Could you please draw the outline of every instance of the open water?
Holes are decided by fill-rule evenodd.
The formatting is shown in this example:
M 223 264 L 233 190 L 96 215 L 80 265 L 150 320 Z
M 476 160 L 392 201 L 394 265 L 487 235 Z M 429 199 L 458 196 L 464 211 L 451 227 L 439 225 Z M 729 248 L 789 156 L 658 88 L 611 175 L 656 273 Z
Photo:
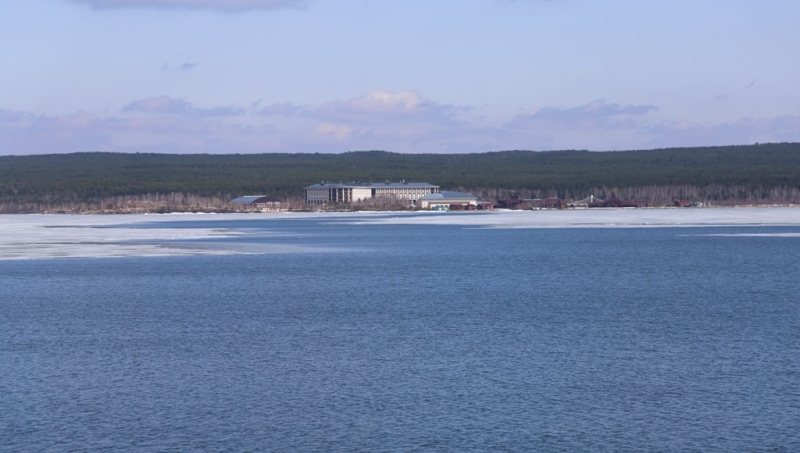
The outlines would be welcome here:
M 257 254 L 0 260 L 0 451 L 192 450 L 363 451 L 626 450 L 799 451 L 800 441 L 800 226 L 497 229 L 448 224 L 357 224 L 358 217 L 327 217 L 202 220 L 178 219 L 167 226 L 179 229 L 208 228 L 242 232 L 239 236 L 186 240 L 186 246 L 263 251 Z M 165 222 L 137 224 L 136 228 L 164 228 Z

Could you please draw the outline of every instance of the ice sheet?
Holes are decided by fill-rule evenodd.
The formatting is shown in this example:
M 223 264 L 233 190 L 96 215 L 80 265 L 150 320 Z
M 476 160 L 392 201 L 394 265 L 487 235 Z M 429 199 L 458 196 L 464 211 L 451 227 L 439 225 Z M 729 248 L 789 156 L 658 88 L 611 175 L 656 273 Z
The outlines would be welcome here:
M 72 257 L 105 257 L 203 255 L 316 252 L 330 250 L 298 246 L 260 243 L 244 244 L 213 240 L 249 234 L 248 230 L 208 228 L 136 227 L 143 223 L 176 222 L 199 222 L 215 220 L 264 218 L 264 215 L 220 215 L 208 214 L 185 215 L 0 215 L 0 260 Z M 259 231 L 261 237 L 267 232 Z
M 393 212 L 248 214 L 132 215 L 0 215 L 0 260 L 66 257 L 94 257 L 290 253 L 337 251 L 332 248 L 315 248 L 298 245 L 271 244 L 260 241 L 245 244 L 223 240 L 233 236 L 255 234 L 245 227 L 238 229 L 153 227 L 160 222 L 193 222 L 195 226 L 205 221 L 267 219 L 323 219 L 339 224 L 401 225 L 406 224 L 433 225 L 457 225 L 476 228 L 605 228 L 715 226 L 774 225 L 800 226 L 800 208 L 724 208 L 688 209 L 616 209 L 566 210 L 423 213 Z M 781 237 L 798 237 L 796 233 L 751 233 L 755 235 Z M 137 228 L 140 223 L 149 223 L 149 228 Z M 258 230 L 256 234 L 263 236 L 269 232 Z
M 721 226 L 768 225 L 800 226 L 800 208 L 714 208 L 694 209 L 690 208 L 672 209 L 640 209 L 623 208 L 619 209 L 588 209 L 566 210 L 464 212 L 434 213 L 411 216 L 394 216 L 353 220 L 359 224 L 396 224 L 456 225 L 489 228 L 593 228 L 597 227 L 610 228 Z

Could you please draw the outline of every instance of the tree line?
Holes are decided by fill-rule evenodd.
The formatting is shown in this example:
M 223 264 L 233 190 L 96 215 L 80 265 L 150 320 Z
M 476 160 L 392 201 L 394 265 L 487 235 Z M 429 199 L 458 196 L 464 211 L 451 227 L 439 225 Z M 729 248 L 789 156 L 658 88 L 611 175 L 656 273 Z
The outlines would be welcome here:
M 593 152 L 576 150 L 543 152 L 525 151 L 505 151 L 471 154 L 402 154 L 379 151 L 364 151 L 339 154 L 228 154 L 222 155 L 132 154 L 100 152 L 22 156 L 0 156 L 0 212 L 35 212 L 65 206 L 100 206 L 126 199 L 157 199 L 180 193 L 180 200 L 206 200 L 200 203 L 170 201 L 169 206 L 221 208 L 225 200 L 245 194 L 265 194 L 296 201 L 302 196 L 304 186 L 322 181 L 339 182 L 425 181 L 439 185 L 444 189 L 471 191 L 490 200 L 516 195 L 533 198 L 554 197 L 577 200 L 591 193 L 600 196 L 613 192 L 619 197 L 639 200 L 644 205 L 668 205 L 675 199 L 693 199 L 711 204 L 731 204 L 800 203 L 800 142 L 752 145 L 607 152 Z

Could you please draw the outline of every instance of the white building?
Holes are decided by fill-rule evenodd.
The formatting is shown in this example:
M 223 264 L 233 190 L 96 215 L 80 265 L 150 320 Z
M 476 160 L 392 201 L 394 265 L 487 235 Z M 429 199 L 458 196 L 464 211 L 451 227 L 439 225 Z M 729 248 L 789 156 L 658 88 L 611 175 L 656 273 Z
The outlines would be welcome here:
M 344 184 L 320 183 L 305 187 L 305 200 L 306 204 L 318 205 L 332 203 L 352 203 L 370 199 L 389 198 L 408 201 L 415 205 L 417 200 L 427 195 L 438 193 L 440 187 L 429 183 L 409 182 L 366 183 L 352 183 Z

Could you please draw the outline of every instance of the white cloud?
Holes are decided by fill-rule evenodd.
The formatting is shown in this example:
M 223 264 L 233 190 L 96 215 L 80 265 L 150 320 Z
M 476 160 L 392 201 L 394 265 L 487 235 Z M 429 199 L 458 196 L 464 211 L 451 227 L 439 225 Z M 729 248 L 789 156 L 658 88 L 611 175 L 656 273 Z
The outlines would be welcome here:
M 73 2 L 87 4 L 93 8 L 98 9 L 139 8 L 176 9 L 202 9 L 226 11 L 270 10 L 288 8 L 302 8 L 307 4 L 306 0 L 72 0 Z
M 317 118 L 354 121 L 373 125 L 381 123 L 401 121 L 432 121 L 440 123 L 456 121 L 459 116 L 466 112 L 468 108 L 438 103 L 424 98 L 418 93 L 414 91 L 401 91 L 393 92 L 385 90 L 375 90 L 363 96 L 347 100 L 339 100 L 322 103 L 318 108 L 308 109 L 308 114 Z

